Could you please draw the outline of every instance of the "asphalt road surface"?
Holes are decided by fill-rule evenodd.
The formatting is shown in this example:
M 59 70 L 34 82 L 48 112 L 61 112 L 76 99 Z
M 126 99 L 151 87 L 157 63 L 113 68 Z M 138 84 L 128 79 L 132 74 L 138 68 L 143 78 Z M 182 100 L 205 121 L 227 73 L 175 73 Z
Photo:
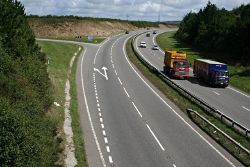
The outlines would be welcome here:
M 80 105 L 81 118 L 83 122 L 82 126 L 84 130 L 88 159 L 90 166 L 146 167 L 166 166 L 173 167 L 219 166 L 221 167 L 236 166 L 242 165 L 196 127 L 180 110 L 167 99 L 146 80 L 127 59 L 125 51 L 125 46 L 126 40 L 134 34 L 122 34 L 110 38 L 100 45 L 87 47 L 85 51 L 79 59 L 78 70 L 78 94 Z
M 183 87 L 206 102 L 234 120 L 249 129 L 250 129 L 250 95 L 242 92 L 230 86 L 226 88 L 214 88 L 210 87 L 206 84 L 198 81 L 195 77 L 191 76 L 188 80 L 179 80 L 175 79 L 174 82 Z M 160 70 L 163 70 L 164 51 L 160 50 L 152 50 L 152 45 L 156 44 L 155 37 L 159 34 L 154 35 L 151 31 L 151 36 L 146 38 L 146 34 L 143 34 L 137 38 L 136 43 L 136 47 L 146 60 Z M 141 41 L 146 41 L 148 48 L 142 48 L 138 47 Z
M 77 82 L 78 98 L 81 126 L 83 130 L 86 150 L 88 162 L 90 167 L 108 167 L 112 166 L 119 167 L 230 167 L 243 166 L 234 158 L 192 123 L 189 119 L 180 109 L 167 99 L 148 81 L 138 71 L 130 62 L 126 56 L 125 45 L 128 38 L 135 34 L 132 33 L 128 34 L 122 34 L 108 38 L 105 42 L 99 45 L 84 44 L 75 42 L 70 42 L 84 46 L 84 50 L 78 60 L 77 75 Z

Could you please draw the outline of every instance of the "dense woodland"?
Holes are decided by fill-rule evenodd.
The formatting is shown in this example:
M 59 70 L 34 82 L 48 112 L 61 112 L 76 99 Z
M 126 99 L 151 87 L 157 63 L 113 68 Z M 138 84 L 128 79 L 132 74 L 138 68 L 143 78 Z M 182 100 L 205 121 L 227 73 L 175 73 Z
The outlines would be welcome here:
M 250 65 L 250 4 L 243 5 L 230 11 L 223 8 L 219 10 L 214 3 L 208 2 L 207 6 L 203 9 L 202 9 L 197 13 L 190 12 L 185 16 L 180 24 L 179 29 L 175 35 L 181 40 L 196 47 L 201 50 L 206 51 L 213 52 L 217 53 L 215 59 L 222 60 L 234 64 L 239 63 L 242 65 Z
M 46 57 L 40 50 L 38 46 L 35 42 L 35 37 L 26 19 L 24 8 L 20 2 L 13 0 L 1 0 L 0 3 L 0 84 L 0 167 L 11 166 L 19 167 L 28 166 L 53 166 L 53 165 L 57 158 L 57 142 L 55 141 L 56 129 L 56 122 L 51 120 L 47 113 L 52 102 L 52 98 L 50 88 L 50 83 L 47 71 L 46 61 Z

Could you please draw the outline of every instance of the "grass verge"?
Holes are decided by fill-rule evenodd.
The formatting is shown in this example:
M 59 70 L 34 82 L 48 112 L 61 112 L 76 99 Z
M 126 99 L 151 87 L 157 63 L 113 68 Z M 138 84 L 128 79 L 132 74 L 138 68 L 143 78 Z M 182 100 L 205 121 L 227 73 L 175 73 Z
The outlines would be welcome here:
M 216 54 L 221 54 L 219 53 L 211 53 L 201 52 L 177 40 L 174 36 L 175 32 L 167 32 L 162 34 L 161 34 L 156 37 L 156 40 L 160 47 L 164 50 L 167 48 L 171 48 L 175 50 L 180 50 L 186 52 L 188 56 L 189 61 L 193 64 L 194 59 L 201 58 L 216 57 Z M 233 65 L 229 65 L 230 79 L 230 84 L 235 87 L 243 91 L 250 93 L 250 67 L 243 67 L 238 64 L 234 66 Z
M 228 125 L 223 123 L 212 115 L 203 110 L 199 105 L 185 97 L 180 93 L 167 84 L 163 79 L 159 77 L 152 71 L 143 64 L 137 57 L 133 51 L 131 44 L 133 39 L 129 39 L 127 43 L 126 48 L 127 54 L 130 60 L 145 77 L 169 99 L 172 101 L 185 113 L 202 129 L 209 135 L 218 143 L 221 145 L 244 164 L 248 166 L 250 165 L 250 155 L 239 151 L 238 147 L 232 143 L 226 138 L 218 133 L 215 133 L 214 129 L 207 125 L 202 122 L 199 118 L 194 116 L 186 111 L 187 108 L 191 108 L 196 111 L 203 116 L 220 129 L 222 130 L 245 147 L 250 149 L 250 140 L 244 136 L 238 133 Z
M 65 91 L 65 84 L 68 77 L 69 65 L 71 59 L 75 52 L 78 50 L 79 46 L 71 44 L 58 43 L 54 42 L 38 41 L 39 46 L 41 47 L 43 52 L 49 57 L 49 63 L 48 70 L 49 74 L 52 84 L 53 91 L 54 101 L 61 105 L 57 107 L 57 106 L 53 105 L 51 109 L 51 114 L 53 118 L 57 119 L 59 123 L 58 126 L 58 134 L 61 136 L 62 140 L 60 147 L 61 152 L 59 153 L 60 160 L 59 158 L 58 164 L 63 165 L 64 163 L 64 157 L 63 153 L 65 141 L 64 140 L 63 126 L 64 120 L 64 112 L 65 94 L 64 89 Z M 71 90 L 70 88 L 71 98 L 71 103 L 70 110 L 71 108 L 72 125 L 74 136 L 74 140 L 76 157 L 78 162 L 78 166 L 86 166 L 86 160 L 82 135 L 81 130 L 79 123 L 79 119 L 77 107 L 76 83 L 75 79 L 76 71 L 76 60 L 72 68 L 72 72 L 70 78 Z
M 87 36 L 76 36 L 78 37 L 74 36 L 50 36 L 52 37 L 47 37 L 47 39 L 51 39 L 64 40 L 73 41 L 80 42 L 89 43 L 98 44 L 100 43 L 106 39 L 106 37 L 97 36 L 93 36 L 93 39 L 92 40 L 88 40 Z

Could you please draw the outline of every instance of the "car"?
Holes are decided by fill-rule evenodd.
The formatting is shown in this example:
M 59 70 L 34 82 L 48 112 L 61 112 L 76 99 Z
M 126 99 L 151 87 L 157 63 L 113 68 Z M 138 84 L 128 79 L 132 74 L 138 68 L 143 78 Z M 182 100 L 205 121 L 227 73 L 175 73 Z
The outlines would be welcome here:
M 125 34 L 129 34 L 129 31 L 126 31 Z
M 140 47 L 145 48 L 146 48 L 146 42 L 141 41 L 143 42 L 140 43 Z
M 158 32 L 154 31 L 153 30 L 153 34 L 156 34 Z
M 146 37 L 150 37 L 150 33 L 148 33 L 147 32 Z
M 153 45 L 152 49 L 155 50 L 159 50 L 159 46 L 157 45 Z

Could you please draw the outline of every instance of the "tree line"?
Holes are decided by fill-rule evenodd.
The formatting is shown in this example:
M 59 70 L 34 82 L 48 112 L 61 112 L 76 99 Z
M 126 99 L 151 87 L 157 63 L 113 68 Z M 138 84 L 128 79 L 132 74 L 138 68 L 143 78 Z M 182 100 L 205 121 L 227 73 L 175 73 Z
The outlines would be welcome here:
M 35 41 L 35 37 L 31 29 L 28 24 L 24 10 L 24 6 L 17 0 L 0 0 L 0 7 L 1 10 L 0 15 L 0 167 L 14 166 L 18 167 L 25 166 L 52 166 L 57 159 L 58 143 L 56 140 L 56 133 L 57 123 L 48 116 L 49 109 L 52 103 L 51 86 L 46 66 L 47 59 L 45 55 L 41 53 L 39 48 Z
M 200 9 L 198 13 L 190 12 L 184 17 L 179 26 L 179 28 L 175 36 L 182 41 L 191 44 L 199 49 L 204 51 L 215 52 L 217 53 L 215 59 L 221 60 L 225 61 L 229 63 L 239 63 L 242 65 L 250 65 L 250 4 L 240 6 L 230 11 L 223 9 L 225 8 L 220 9 L 214 4 L 213 5 L 210 1 L 204 9 Z M 228 54 L 221 54 L 226 53 Z

